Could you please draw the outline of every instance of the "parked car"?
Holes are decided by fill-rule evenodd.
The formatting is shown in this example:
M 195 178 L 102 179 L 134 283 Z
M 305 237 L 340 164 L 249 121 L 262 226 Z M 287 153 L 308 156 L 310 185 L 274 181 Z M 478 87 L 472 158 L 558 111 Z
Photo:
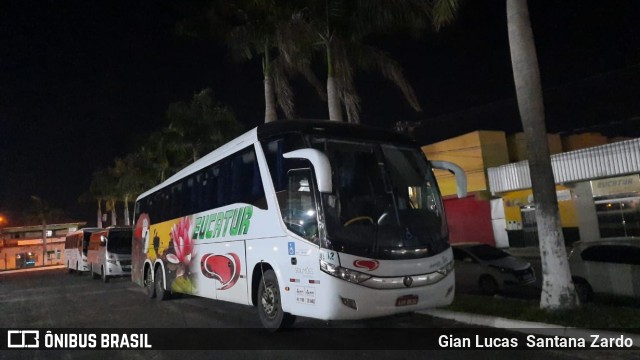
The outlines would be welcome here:
M 530 263 L 523 259 L 515 257 L 501 250 L 487 244 L 473 243 L 466 244 L 455 244 L 452 246 L 455 263 L 456 279 L 456 285 L 458 289 L 472 288 L 473 289 L 480 289 L 484 294 L 493 295 L 509 286 L 532 284 L 536 279 L 534 270 Z
M 569 256 L 569 260 L 572 276 L 578 297 L 583 302 L 590 301 L 595 293 L 599 293 L 620 296 L 640 298 L 640 238 L 611 238 L 594 241 L 581 241 L 573 243 L 573 248 Z

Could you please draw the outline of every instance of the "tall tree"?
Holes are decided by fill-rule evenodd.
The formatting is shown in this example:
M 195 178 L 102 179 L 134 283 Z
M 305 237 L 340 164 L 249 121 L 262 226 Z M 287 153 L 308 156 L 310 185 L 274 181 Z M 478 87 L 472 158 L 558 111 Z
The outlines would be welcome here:
M 97 227 L 103 227 L 103 221 L 102 202 L 105 201 L 105 210 L 111 213 L 111 225 L 116 225 L 117 219 L 115 206 L 118 196 L 116 187 L 117 181 L 112 169 L 106 169 L 96 170 L 93 172 L 89 191 L 91 195 L 97 202 Z
M 117 191 L 123 203 L 124 213 L 124 225 L 130 226 L 131 222 L 129 210 L 129 202 L 142 192 L 156 184 L 153 182 L 153 173 L 144 170 L 147 168 L 145 161 L 140 152 L 127 154 L 124 158 L 119 158 L 115 160 L 115 164 L 113 168 L 117 181 Z
M 519 111 L 527 143 L 527 148 L 536 215 L 542 265 L 543 283 L 540 306 L 544 309 L 565 309 L 577 307 L 578 301 L 571 278 L 559 215 L 555 183 L 552 170 L 546 131 L 543 98 L 534 39 L 526 0 L 507 0 L 507 19 L 509 40 L 514 78 Z
M 360 99 L 354 84 L 355 71 L 365 70 L 378 72 L 393 83 L 400 89 L 411 106 L 417 111 L 422 110 L 411 86 L 405 77 L 399 63 L 382 51 L 366 43 L 366 39 L 373 34 L 425 26 L 429 21 L 437 28 L 453 20 L 457 7 L 457 1 L 451 0 L 422 1 L 416 0 L 394 1 L 374 0 L 312 0 L 303 2 L 306 6 L 299 11 L 299 15 L 293 17 L 298 28 L 320 46 L 326 64 L 328 109 L 330 120 L 343 121 L 343 105 L 349 122 L 359 122 L 360 106 Z
M 279 46 L 294 46 L 287 43 L 293 40 L 290 36 L 286 36 L 293 11 L 298 2 L 291 0 L 240 0 L 236 1 L 214 1 L 206 5 L 207 9 L 202 15 L 183 20 L 177 26 L 179 33 L 198 37 L 209 36 L 222 39 L 231 51 L 231 57 L 236 60 L 245 61 L 260 58 L 262 67 L 265 105 L 265 123 L 278 120 L 276 102 L 288 118 L 293 118 L 295 114 L 293 95 L 289 81 L 294 65 L 297 72 L 302 73 L 312 83 L 319 83 L 310 69 L 308 62 L 291 59 L 285 61 L 279 58 Z
M 170 124 L 164 133 L 165 142 L 173 153 L 180 168 L 187 164 L 195 161 L 200 157 L 227 142 L 240 134 L 243 126 L 235 119 L 234 113 L 227 107 L 215 100 L 211 89 L 204 89 L 194 95 L 190 102 L 177 102 L 170 105 L 167 114 Z
M 27 211 L 25 215 L 27 221 L 36 221 L 41 224 L 43 253 L 42 251 L 42 264 L 46 266 L 47 243 L 46 245 L 47 233 L 46 229 L 47 227 L 47 223 L 58 220 L 62 217 L 62 211 L 52 207 L 45 201 L 37 196 L 31 195 L 32 205 Z

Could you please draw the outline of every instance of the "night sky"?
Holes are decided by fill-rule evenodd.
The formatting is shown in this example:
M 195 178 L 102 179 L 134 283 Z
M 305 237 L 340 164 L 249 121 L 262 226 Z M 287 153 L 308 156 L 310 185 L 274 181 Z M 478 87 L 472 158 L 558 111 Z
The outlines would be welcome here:
M 9 1 L 0 2 L 0 213 L 21 214 L 30 202 L 30 195 L 37 195 L 72 218 L 94 224 L 95 204 L 78 204 L 79 195 L 87 191 L 93 170 L 112 165 L 114 158 L 134 151 L 142 138 L 166 125 L 164 113 L 171 102 L 188 101 L 193 94 L 209 86 L 218 100 L 232 108 L 247 130 L 264 121 L 260 62 L 232 63 L 223 46 L 207 39 L 189 39 L 175 35 L 174 24 L 194 11 L 187 1 Z M 378 75 L 360 74 L 355 80 L 362 99 L 362 120 L 364 124 L 391 128 L 398 120 L 423 121 L 417 139 L 425 144 L 479 129 L 520 132 L 507 38 L 505 1 L 494 0 L 463 1 L 458 22 L 438 33 L 427 33 L 419 40 L 405 35 L 381 36 L 369 40 L 398 59 L 415 89 L 424 111 L 417 115 L 393 86 Z M 544 91 L 548 130 L 553 132 L 600 131 L 608 135 L 640 136 L 640 1 L 529 1 Z M 302 80 L 294 81 L 298 114 L 305 118 L 327 118 L 326 107 Z

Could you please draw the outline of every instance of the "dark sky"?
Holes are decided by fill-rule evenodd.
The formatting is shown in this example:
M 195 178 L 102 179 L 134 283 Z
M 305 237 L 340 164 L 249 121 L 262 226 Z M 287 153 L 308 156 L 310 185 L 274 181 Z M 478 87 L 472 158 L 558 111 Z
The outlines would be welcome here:
M 93 170 L 111 165 L 114 158 L 135 150 L 140 139 L 165 125 L 163 114 L 171 102 L 186 101 L 202 88 L 211 87 L 217 99 L 233 109 L 238 119 L 250 129 L 264 120 L 260 63 L 256 61 L 240 64 L 231 62 L 223 47 L 208 40 L 185 39 L 174 34 L 173 25 L 193 10 L 184 1 L 52 1 L 8 0 L 0 3 L 0 211 L 21 214 L 35 194 L 74 218 L 94 223 L 94 204 L 78 204 L 78 197 L 87 190 Z M 457 23 L 436 34 L 429 34 L 419 40 L 397 35 L 370 40 L 400 61 L 415 89 L 425 113 L 418 115 L 406 104 L 400 93 L 379 76 L 360 74 L 355 82 L 363 99 L 362 123 L 390 128 L 397 120 L 424 121 L 418 133 L 422 142 L 432 142 L 478 129 L 519 131 L 506 28 L 505 1 L 496 0 L 465 0 Z M 629 125 L 629 119 L 640 117 L 640 1 L 562 1 L 529 1 L 544 90 L 548 130 L 555 132 L 594 129 L 614 135 L 616 131 L 640 137 L 638 120 Z M 298 114 L 306 118 L 327 118 L 325 107 L 302 81 L 295 82 Z

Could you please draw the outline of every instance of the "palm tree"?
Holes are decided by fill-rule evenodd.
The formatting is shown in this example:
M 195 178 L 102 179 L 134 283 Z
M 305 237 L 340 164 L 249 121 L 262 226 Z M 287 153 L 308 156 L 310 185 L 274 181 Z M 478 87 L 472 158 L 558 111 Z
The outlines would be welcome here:
M 224 144 L 240 134 L 243 126 L 236 120 L 232 111 L 214 99 L 211 89 L 205 89 L 194 95 L 190 102 L 178 102 L 170 104 L 167 114 L 170 124 L 164 134 L 168 138 L 165 142 L 179 159 L 177 165 L 181 168 L 189 163 L 194 162 L 203 155 Z
M 102 215 L 103 217 L 102 208 L 102 202 L 105 201 L 105 210 L 111 213 L 111 225 L 116 225 L 117 219 L 115 206 L 118 196 L 116 190 L 116 186 L 117 182 L 114 173 L 112 169 L 107 168 L 95 171 L 93 173 L 89 191 L 91 195 L 97 202 L 97 227 L 103 227 Z
M 58 220 L 62 216 L 62 212 L 49 206 L 49 204 L 37 196 L 32 195 L 31 198 L 33 205 L 28 211 L 26 218 L 30 220 L 34 220 L 40 222 L 42 226 L 42 244 L 43 248 L 42 257 L 42 264 L 45 265 L 46 263 L 47 246 L 46 241 L 47 235 L 46 228 L 48 222 Z
M 285 36 L 295 7 L 299 3 L 294 0 L 241 0 L 237 1 L 219 1 L 213 2 L 205 13 L 206 19 L 191 18 L 181 21 L 177 26 L 179 33 L 194 36 L 208 36 L 221 37 L 231 51 L 232 58 L 241 61 L 248 61 L 260 57 L 262 66 L 265 104 L 265 123 L 278 120 L 276 104 L 278 104 L 287 118 L 293 118 L 295 114 L 293 95 L 289 81 L 292 72 L 302 73 L 313 84 L 319 84 L 313 73 L 310 69 L 309 62 L 292 60 L 285 61 L 278 56 L 278 48 L 284 45 L 292 47 L 295 45 L 286 43 L 293 40 L 290 36 Z
M 133 199 L 139 194 L 145 190 L 155 185 L 151 172 L 145 172 L 145 166 L 144 161 L 139 152 L 129 154 L 122 158 L 115 159 L 115 164 L 113 168 L 117 181 L 117 192 L 123 202 L 124 212 L 124 225 L 130 226 L 131 222 L 129 210 L 129 201 Z
M 404 76 L 401 65 L 385 53 L 365 43 L 365 39 L 372 34 L 387 32 L 400 29 L 422 27 L 430 20 L 433 26 L 437 29 L 453 20 L 457 7 L 457 1 L 451 0 L 422 1 L 416 0 L 396 1 L 372 0 L 313 0 L 304 2 L 306 4 L 293 19 L 298 33 L 303 33 L 316 44 L 320 45 L 327 71 L 327 81 L 326 85 L 328 102 L 329 120 L 343 121 L 343 105 L 349 122 L 359 122 L 360 100 L 353 81 L 355 72 L 359 70 L 377 71 L 392 82 L 400 89 L 411 106 L 417 111 L 422 110 L 411 86 Z M 295 53 L 287 57 L 294 58 Z
M 570 273 L 559 216 L 556 191 L 547 140 L 542 92 L 537 58 L 526 0 L 507 0 L 507 21 L 513 71 L 519 110 L 526 139 L 533 194 L 536 208 L 536 216 L 542 264 L 543 282 L 540 307 L 544 309 L 566 309 L 576 307 L 578 303 Z

